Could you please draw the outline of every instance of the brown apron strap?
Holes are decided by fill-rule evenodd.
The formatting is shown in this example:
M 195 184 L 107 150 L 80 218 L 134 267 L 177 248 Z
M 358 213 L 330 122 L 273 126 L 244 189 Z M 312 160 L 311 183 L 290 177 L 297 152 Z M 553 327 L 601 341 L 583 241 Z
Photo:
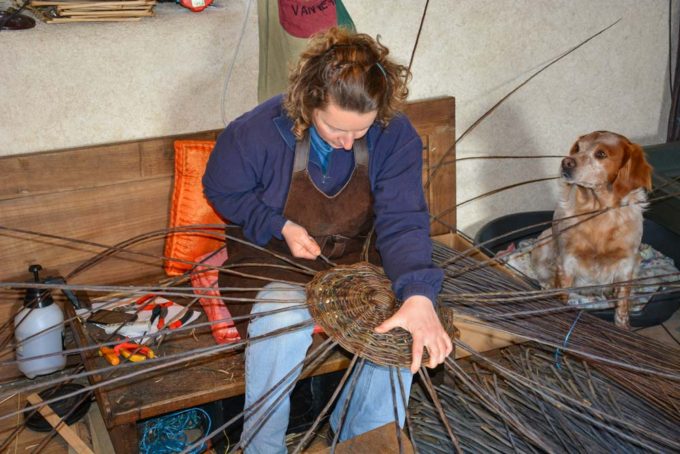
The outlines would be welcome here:
M 310 149 L 310 144 L 309 133 L 307 133 L 301 141 L 297 145 L 295 149 L 295 155 L 293 169 L 293 174 L 303 171 L 307 169 L 308 162 Z
M 306 170 L 307 168 L 311 146 L 310 141 L 309 134 L 308 132 L 296 147 L 293 169 L 293 173 L 295 173 Z M 368 167 L 369 156 L 368 147 L 365 136 L 354 141 L 353 148 L 355 164 Z
M 353 145 L 355 164 L 358 165 L 368 167 L 369 158 L 368 147 L 366 139 L 366 136 L 356 140 Z

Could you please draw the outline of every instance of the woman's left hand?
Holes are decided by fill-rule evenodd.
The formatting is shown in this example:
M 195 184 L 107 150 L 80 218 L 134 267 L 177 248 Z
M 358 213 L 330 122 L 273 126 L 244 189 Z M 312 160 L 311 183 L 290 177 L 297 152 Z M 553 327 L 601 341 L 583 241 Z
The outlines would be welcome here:
M 375 328 L 376 333 L 385 333 L 397 327 L 405 329 L 411 333 L 413 341 L 412 346 L 412 355 L 411 372 L 416 373 L 420 367 L 424 348 L 426 348 L 430 356 L 430 360 L 427 366 L 433 368 L 442 363 L 452 350 L 452 342 L 440 322 L 431 300 L 425 296 L 415 295 L 408 298 L 394 315 Z

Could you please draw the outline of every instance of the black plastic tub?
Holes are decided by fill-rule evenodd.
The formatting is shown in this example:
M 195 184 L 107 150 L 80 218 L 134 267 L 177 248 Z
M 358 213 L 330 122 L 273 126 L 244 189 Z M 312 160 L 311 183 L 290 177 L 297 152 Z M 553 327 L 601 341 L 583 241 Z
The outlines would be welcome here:
M 680 190 L 680 141 L 656 145 L 649 145 L 644 147 L 647 159 L 654 169 L 653 180 L 653 192 L 649 195 L 650 199 L 657 199 L 649 208 L 645 216 L 665 226 L 680 236 L 680 198 L 678 194 Z
M 536 238 L 544 230 L 549 228 L 553 215 L 553 211 L 535 211 L 512 214 L 497 218 L 484 225 L 477 233 L 474 239 L 474 244 L 481 247 L 487 254 L 493 255 L 513 244 L 525 239 Z M 653 296 L 640 312 L 631 313 L 630 322 L 633 327 L 645 327 L 659 324 L 665 322 L 680 306 L 680 290 Z M 649 219 L 644 219 L 644 225 L 642 242 L 648 244 L 658 251 L 674 260 L 676 267 L 680 264 L 680 236 L 661 225 Z M 614 313 L 613 309 L 590 311 L 595 315 L 606 320 L 613 321 Z

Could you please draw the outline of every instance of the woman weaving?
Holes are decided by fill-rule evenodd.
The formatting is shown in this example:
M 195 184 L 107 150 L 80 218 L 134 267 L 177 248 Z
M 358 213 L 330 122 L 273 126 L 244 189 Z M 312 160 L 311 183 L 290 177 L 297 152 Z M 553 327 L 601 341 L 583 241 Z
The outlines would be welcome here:
M 440 289 L 443 273 L 431 261 L 432 244 L 429 235 L 429 216 L 422 188 L 422 143 L 408 119 L 397 112 L 407 95 L 408 70 L 387 58 L 388 50 L 369 36 L 335 28 L 313 38 L 291 74 L 287 93 L 267 101 L 230 123 L 218 139 L 203 179 L 205 195 L 222 216 L 241 227 L 244 238 L 275 251 L 283 251 L 297 258 L 308 267 L 323 269 L 320 253 L 336 263 L 353 263 L 361 260 L 362 247 L 374 226 L 377 240 L 370 260 L 383 266 L 398 299 L 404 302 L 398 311 L 374 330 L 382 334 L 398 326 L 409 331 L 413 339 L 411 370 L 401 370 L 406 395 L 426 347 L 430 356 L 429 367 L 436 367 L 452 351 L 451 341 L 438 320 L 433 304 Z M 313 330 L 311 325 L 250 343 L 246 350 L 246 409 L 304 358 Z M 390 393 L 389 368 L 367 362 L 361 369 L 339 440 L 346 440 L 395 420 Z M 284 452 L 290 405 L 286 397 L 263 424 L 255 424 L 271 403 L 246 414 L 243 433 L 250 440 L 244 451 L 256 453 Z M 231 304 L 232 315 L 264 313 L 289 306 L 299 306 L 305 299 L 304 287 L 278 282 L 266 285 L 257 295 L 257 300 L 271 300 L 253 305 Z M 308 310 L 302 307 L 252 318 L 246 330 L 251 338 L 311 319 Z M 267 261 L 266 254 L 237 242 L 229 242 L 229 265 Z M 282 268 L 257 268 L 269 278 L 304 283 L 306 277 Z M 221 274 L 220 287 L 261 286 L 262 282 Z M 339 430 L 339 404 L 330 420 L 332 430 Z M 404 407 L 398 401 L 400 423 L 403 427 Z M 241 336 L 245 338 L 246 326 L 237 324 Z M 344 402 L 346 386 L 338 402 Z

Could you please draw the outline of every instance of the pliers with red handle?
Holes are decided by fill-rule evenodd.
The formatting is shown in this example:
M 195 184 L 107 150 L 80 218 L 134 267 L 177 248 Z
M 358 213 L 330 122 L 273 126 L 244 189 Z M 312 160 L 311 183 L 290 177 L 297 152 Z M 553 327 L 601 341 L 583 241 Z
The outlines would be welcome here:
M 153 300 L 158 296 L 152 293 L 148 293 L 150 294 L 146 294 L 135 300 L 135 305 L 139 305 L 146 304 L 145 306 L 141 309 L 139 310 L 151 310 L 153 307 Z M 152 303 L 148 304 L 147 304 L 146 303 L 150 301 Z
M 185 314 L 178 320 L 173 321 L 173 322 L 168 325 L 169 329 L 176 329 L 182 326 L 188 322 L 191 318 L 192 314 L 192 310 L 185 309 Z
M 168 312 L 167 308 L 173 305 L 175 303 L 168 301 L 161 303 L 155 303 L 154 301 L 157 295 L 151 293 L 142 296 L 134 302 L 138 305 L 145 305 L 138 311 L 144 311 L 148 310 L 152 311 L 149 323 L 151 326 L 158 318 L 157 329 L 162 329 L 165 325 L 165 320 Z
M 153 300 L 158 296 L 152 293 L 144 295 L 136 300 L 137 305 L 145 304 L 145 306 L 140 309 L 140 311 L 151 310 L 152 312 L 149 322 L 151 326 L 158 318 L 157 328 L 159 330 L 165 327 L 165 319 L 168 313 L 168 308 L 174 304 L 173 302 L 169 301 L 162 303 L 154 303 Z M 193 311 L 186 310 L 185 314 L 178 320 L 174 321 L 168 325 L 168 329 L 176 329 L 184 325 L 190 320 Z
M 156 326 L 160 331 L 165 325 L 165 319 L 167 316 L 168 311 L 167 307 L 173 304 L 172 302 L 157 304 L 152 308 L 152 313 L 149 322 L 152 325 L 157 318 L 158 322 Z

